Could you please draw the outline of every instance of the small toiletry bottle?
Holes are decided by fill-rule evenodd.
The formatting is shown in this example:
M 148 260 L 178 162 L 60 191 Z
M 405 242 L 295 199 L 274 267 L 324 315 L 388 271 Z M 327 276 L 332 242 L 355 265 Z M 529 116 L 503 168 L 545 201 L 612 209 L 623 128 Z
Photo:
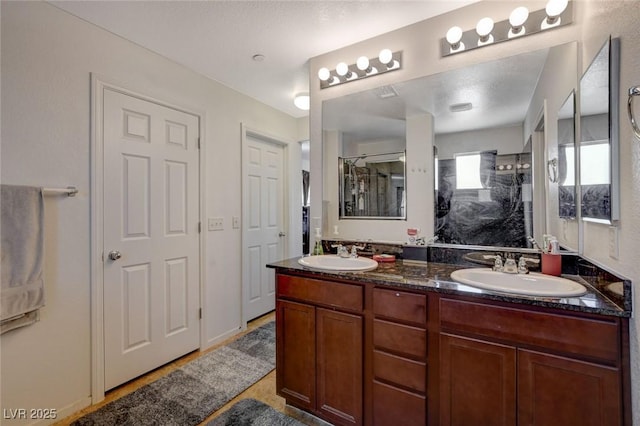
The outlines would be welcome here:
M 316 233 L 315 238 L 316 239 L 314 248 L 313 253 L 313 255 L 322 255 L 324 254 L 322 244 L 322 240 L 320 232 L 320 228 L 315 228 Z

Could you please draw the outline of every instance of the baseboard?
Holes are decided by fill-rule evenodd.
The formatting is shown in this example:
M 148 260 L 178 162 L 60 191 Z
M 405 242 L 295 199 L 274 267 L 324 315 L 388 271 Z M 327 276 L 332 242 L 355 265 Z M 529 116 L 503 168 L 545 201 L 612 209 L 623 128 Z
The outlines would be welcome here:
M 209 339 L 206 342 L 206 346 L 200 349 L 205 350 L 210 348 L 215 345 L 220 343 L 225 340 L 241 332 L 243 328 L 239 327 L 238 328 L 234 328 L 219 335 Z
M 52 419 L 45 419 L 39 420 L 31 424 L 35 426 L 40 426 L 49 425 L 58 422 L 67 417 L 72 415 L 85 408 L 90 406 L 92 403 L 91 397 L 86 397 L 71 404 L 56 410 L 56 418 Z

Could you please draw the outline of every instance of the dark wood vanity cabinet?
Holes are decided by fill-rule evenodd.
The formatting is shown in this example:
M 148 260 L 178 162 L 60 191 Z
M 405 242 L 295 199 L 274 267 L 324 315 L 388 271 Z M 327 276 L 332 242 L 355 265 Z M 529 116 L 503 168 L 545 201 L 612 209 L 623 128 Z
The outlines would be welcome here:
M 618 319 L 609 317 L 596 318 L 582 315 L 549 313 L 445 298 L 441 298 L 439 305 L 440 348 L 439 353 L 439 417 L 441 426 L 479 424 L 504 425 L 623 425 L 623 397 L 622 355 L 620 348 L 621 331 Z
M 362 425 L 363 418 L 363 288 L 359 286 L 291 276 L 278 275 L 277 282 L 276 320 L 277 330 L 276 385 L 278 394 L 286 399 L 288 403 L 311 412 L 336 425 Z
M 336 425 L 410 426 L 427 424 L 445 426 L 489 425 L 493 426 L 552 425 L 630 425 L 628 322 L 625 318 L 591 314 L 408 289 L 316 279 L 277 274 L 277 391 L 288 403 L 308 411 Z

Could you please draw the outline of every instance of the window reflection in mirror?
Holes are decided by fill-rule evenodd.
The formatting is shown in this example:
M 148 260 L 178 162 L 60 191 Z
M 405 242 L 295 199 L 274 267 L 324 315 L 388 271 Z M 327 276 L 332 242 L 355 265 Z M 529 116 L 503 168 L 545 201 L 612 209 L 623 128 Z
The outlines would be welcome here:
M 582 76 L 580 83 L 580 165 L 581 211 L 583 220 L 610 223 L 619 218 L 618 145 L 618 129 L 619 117 L 618 113 L 619 79 L 619 39 L 611 39 L 606 42 Z
M 339 158 L 340 188 L 340 219 L 346 219 L 351 218 L 404 219 L 406 215 L 405 172 L 406 155 L 404 151 L 392 153 Z

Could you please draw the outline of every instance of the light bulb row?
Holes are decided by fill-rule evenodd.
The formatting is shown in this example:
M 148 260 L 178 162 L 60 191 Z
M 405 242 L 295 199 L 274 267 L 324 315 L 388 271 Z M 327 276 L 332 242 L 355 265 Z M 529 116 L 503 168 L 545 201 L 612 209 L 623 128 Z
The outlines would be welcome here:
M 447 32 L 442 44 L 442 55 L 445 56 L 522 36 L 565 25 L 571 22 L 571 12 L 569 0 L 549 0 L 545 8 L 531 13 L 526 7 L 521 6 L 514 9 L 507 20 L 496 23 L 489 17 L 485 17 L 479 20 L 475 29 L 464 32 L 459 26 L 453 26 Z
M 347 82 L 380 74 L 399 69 L 401 68 L 401 52 L 393 52 L 388 49 L 382 49 L 377 57 L 371 59 L 365 56 L 361 56 L 356 60 L 355 64 L 348 65 L 347 63 L 343 62 L 338 63 L 333 71 L 325 67 L 318 69 L 318 77 L 320 81 L 320 86 L 322 89 Z

